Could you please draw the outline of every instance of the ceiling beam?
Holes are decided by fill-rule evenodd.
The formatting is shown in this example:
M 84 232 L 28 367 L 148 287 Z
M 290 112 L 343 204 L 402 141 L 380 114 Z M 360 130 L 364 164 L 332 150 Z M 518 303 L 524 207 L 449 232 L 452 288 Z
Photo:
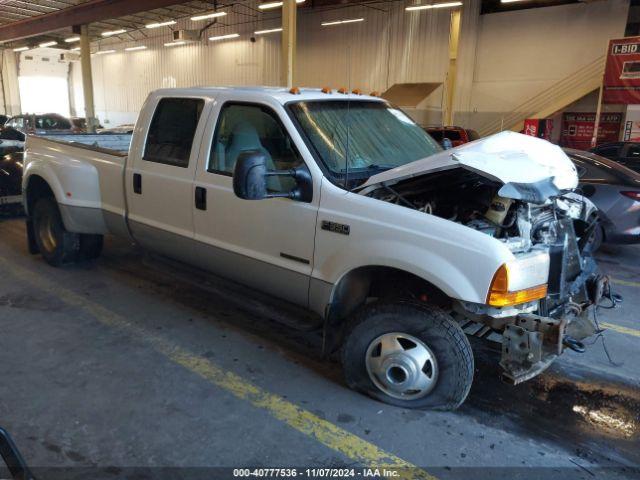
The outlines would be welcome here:
M 42 34 L 70 26 L 88 24 L 94 22 L 117 18 L 141 12 L 188 2 L 189 0 L 90 0 L 84 3 L 53 12 L 35 16 L 0 26 L 0 42 L 20 39 Z

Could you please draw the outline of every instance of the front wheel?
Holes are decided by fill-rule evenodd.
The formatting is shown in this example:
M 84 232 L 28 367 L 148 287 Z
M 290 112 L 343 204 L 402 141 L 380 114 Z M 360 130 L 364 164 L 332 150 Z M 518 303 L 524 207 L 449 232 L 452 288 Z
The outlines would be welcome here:
M 463 403 L 469 392 L 473 380 L 474 362 L 471 347 L 462 329 L 448 314 L 434 307 L 410 302 L 374 303 L 363 308 L 357 316 L 344 342 L 342 356 L 346 381 L 349 386 L 383 402 L 407 408 L 425 408 L 445 410 L 453 410 Z

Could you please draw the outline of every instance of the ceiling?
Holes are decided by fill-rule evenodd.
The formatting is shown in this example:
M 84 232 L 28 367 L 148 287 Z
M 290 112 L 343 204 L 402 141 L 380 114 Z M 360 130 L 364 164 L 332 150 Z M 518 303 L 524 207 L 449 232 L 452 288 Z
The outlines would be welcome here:
M 108 30 L 127 29 L 126 33 L 118 36 L 119 40 L 142 40 L 155 33 L 143 28 L 150 23 L 188 17 L 219 8 L 232 11 L 249 19 L 262 12 L 254 8 L 256 2 L 249 0 L 224 0 L 218 1 L 194 0 L 121 17 L 90 23 L 89 34 L 92 40 L 103 39 L 101 33 Z M 56 12 L 85 3 L 89 0 L 0 0 L 0 26 L 46 14 Z M 547 6 L 575 2 L 579 0 L 529 0 L 501 5 L 500 0 L 482 0 L 482 13 L 493 13 L 508 10 Z M 50 40 L 56 40 L 64 47 L 64 39 L 72 35 L 72 27 L 59 30 L 25 40 L 6 42 L 2 46 L 10 48 L 27 44 L 33 45 Z M 355 1 L 351 0 L 309 0 L 305 3 L 304 8 L 325 7 L 334 8 L 356 3 L 373 4 L 376 0 Z M 379 2 L 403 0 L 377 0 Z M 418 4 L 423 0 L 416 0 Z

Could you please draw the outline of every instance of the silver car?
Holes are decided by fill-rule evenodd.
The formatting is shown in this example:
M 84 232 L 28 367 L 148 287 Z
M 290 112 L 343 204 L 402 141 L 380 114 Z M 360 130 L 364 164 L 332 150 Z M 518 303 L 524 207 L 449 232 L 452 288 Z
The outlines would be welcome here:
M 600 224 L 594 233 L 592 248 L 597 249 L 601 243 L 640 243 L 640 174 L 623 166 L 616 162 L 593 153 L 566 148 L 564 150 L 574 163 L 577 169 L 583 194 L 591 200 L 598 207 L 600 216 Z

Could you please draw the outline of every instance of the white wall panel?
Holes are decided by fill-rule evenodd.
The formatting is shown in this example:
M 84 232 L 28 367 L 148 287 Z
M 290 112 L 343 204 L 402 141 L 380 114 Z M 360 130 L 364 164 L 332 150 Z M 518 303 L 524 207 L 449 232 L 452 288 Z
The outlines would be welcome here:
M 296 83 L 301 86 L 322 86 L 359 88 L 368 93 L 373 90 L 384 91 L 395 82 L 442 82 L 446 73 L 449 18 L 449 11 L 437 11 L 408 13 L 401 2 L 374 4 L 375 8 L 358 6 L 322 12 L 299 9 Z M 117 53 L 92 56 L 97 115 L 106 126 L 133 121 L 148 92 L 161 87 L 203 85 L 277 85 L 279 80 L 280 33 L 256 36 L 256 43 L 248 41 L 254 30 L 281 26 L 278 14 L 261 14 L 261 21 L 253 21 L 234 26 L 209 28 L 201 42 L 175 47 L 163 47 L 171 39 L 167 28 L 147 40 L 133 43 L 117 43 L 103 42 L 102 49 L 117 48 Z M 365 17 L 365 22 L 322 28 L 321 21 Z M 210 42 L 205 39 L 210 36 L 236 32 L 242 34 L 239 39 Z M 438 89 L 423 107 L 439 111 L 442 93 Z M 224 23 L 245 22 L 247 17 L 239 14 L 229 14 Z M 124 47 L 146 44 L 147 50 L 124 52 Z M 180 23 L 180 27 L 194 28 L 193 21 Z

